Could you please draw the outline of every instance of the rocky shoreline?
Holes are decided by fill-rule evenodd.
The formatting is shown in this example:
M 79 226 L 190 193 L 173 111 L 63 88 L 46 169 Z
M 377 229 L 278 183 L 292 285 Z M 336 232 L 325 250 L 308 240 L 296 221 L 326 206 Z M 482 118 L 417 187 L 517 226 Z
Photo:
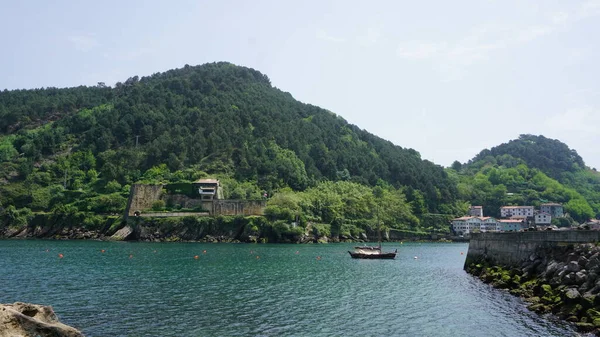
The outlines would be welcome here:
M 507 290 L 512 294 L 521 297 L 529 303 L 528 308 L 540 314 L 553 314 L 559 318 L 573 323 L 580 332 L 591 332 L 600 337 L 600 248 L 594 244 L 579 244 L 563 246 L 539 248 L 518 266 L 505 266 L 495 265 L 492 259 L 487 258 L 469 262 L 465 267 L 466 271 L 497 288 Z
M 378 234 L 369 232 L 363 233 L 356 237 L 350 236 L 331 237 L 328 232 L 324 233 L 315 226 L 309 225 L 304 229 L 288 227 L 281 229 L 259 217 L 234 219 L 223 221 L 217 218 L 210 221 L 200 222 L 193 218 L 173 219 L 139 219 L 135 218 L 131 221 L 110 223 L 102 228 L 91 229 L 80 226 L 66 225 L 60 223 L 40 222 L 33 223 L 17 228 L 5 227 L 0 229 L 0 238 L 8 238 L 21 239 L 31 238 L 65 240 L 103 240 L 126 241 L 159 242 L 205 242 L 244 243 L 293 243 L 364 242 L 376 240 Z M 384 241 L 453 241 L 452 238 L 440 234 L 410 233 L 391 229 L 384 238 Z
M 58 318 L 52 308 L 53 307 L 33 304 L 17 302 L 12 304 L 0 304 L 0 337 L 15 337 L 19 336 L 28 337 L 81 337 L 85 336 L 81 332 L 74 328 L 59 322 Z

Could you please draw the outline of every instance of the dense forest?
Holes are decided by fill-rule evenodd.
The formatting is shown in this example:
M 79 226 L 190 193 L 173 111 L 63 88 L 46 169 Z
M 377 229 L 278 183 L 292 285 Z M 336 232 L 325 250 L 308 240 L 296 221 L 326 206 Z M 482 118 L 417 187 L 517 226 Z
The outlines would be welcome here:
M 600 179 L 596 172 L 587 168 L 579 155 L 560 141 L 528 135 L 482 152 L 467 164 L 455 163 L 447 169 L 421 158 L 417 151 L 400 147 L 346 122 L 342 117 L 324 109 L 296 101 L 291 95 L 272 86 L 268 77 L 255 70 L 222 62 L 171 70 L 146 77 L 134 76 L 112 87 L 100 83 L 94 87 L 0 91 L 0 228 L 24 226 L 36 215 L 46 215 L 75 226 L 98 227 L 109 217 L 118 217 L 123 214 L 131 183 L 186 183 L 205 176 L 221 179 L 227 199 L 259 199 L 266 193 L 269 197 L 265 217 L 273 224 L 282 227 L 298 219 L 332 235 L 355 235 L 379 220 L 389 227 L 413 231 L 449 231 L 448 220 L 464 214 L 469 204 L 483 204 L 486 215 L 498 215 L 500 205 L 521 204 L 536 205 L 545 201 L 564 202 L 570 222 L 580 222 L 600 214 Z
M 273 197 L 273 205 L 280 201 L 285 191 L 308 194 L 325 190 L 346 189 L 341 193 L 344 198 L 353 193 L 364 197 L 378 195 L 369 205 L 381 204 L 386 197 L 395 196 L 398 207 L 381 208 L 381 217 L 389 219 L 390 225 L 415 230 L 433 226 L 446 228 L 448 224 L 427 215 L 440 213 L 451 215 L 463 212 L 466 205 L 457 199 L 457 188 L 443 167 L 422 159 L 417 151 L 395 145 L 351 124 L 332 112 L 294 100 L 292 96 L 273 87 L 268 77 L 255 70 L 226 63 L 215 63 L 188 67 L 140 78 L 135 76 L 110 88 L 100 82 L 96 87 L 0 91 L 0 201 L 5 208 L 2 218 L 5 224 L 24 222 L 36 212 L 59 212 L 105 214 L 122 214 L 130 184 L 138 182 L 159 183 L 192 181 L 200 177 L 213 176 L 223 180 L 228 198 L 259 198 L 264 192 Z M 336 197 L 328 207 L 326 198 L 305 197 L 313 203 L 301 203 L 308 219 L 328 223 L 332 221 L 347 222 L 365 218 L 373 220 L 374 213 L 370 208 L 342 209 Z M 271 214 L 287 214 L 285 209 L 274 212 L 271 206 Z M 358 206 L 355 200 L 346 202 Z

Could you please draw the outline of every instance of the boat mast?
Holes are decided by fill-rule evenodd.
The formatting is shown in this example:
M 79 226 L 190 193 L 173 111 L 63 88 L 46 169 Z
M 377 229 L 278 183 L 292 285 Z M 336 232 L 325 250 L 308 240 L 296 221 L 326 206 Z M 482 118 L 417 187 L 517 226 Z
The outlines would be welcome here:
M 381 252 L 381 233 L 380 226 L 379 211 L 379 206 L 377 209 L 377 213 L 378 231 L 378 247 Z

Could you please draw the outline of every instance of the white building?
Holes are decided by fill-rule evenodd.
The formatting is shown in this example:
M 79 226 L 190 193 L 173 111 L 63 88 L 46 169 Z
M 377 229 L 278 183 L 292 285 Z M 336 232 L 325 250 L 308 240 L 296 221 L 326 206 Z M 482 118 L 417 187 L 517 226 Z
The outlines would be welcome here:
M 547 226 L 551 224 L 551 221 L 552 217 L 549 213 L 543 212 L 541 212 L 535 215 L 535 224 L 538 225 Z
M 466 216 L 458 218 L 452 220 L 452 225 L 453 231 L 459 235 L 469 234 L 473 232 L 478 232 L 499 231 L 501 227 L 500 226 L 495 218 L 491 217 L 485 217 Z
M 499 219 L 498 221 L 501 227 L 502 232 L 503 231 L 520 231 L 526 228 L 526 226 L 524 220 L 518 219 Z
M 479 217 L 483 217 L 483 210 L 482 206 L 470 206 L 470 208 L 468 214 L 471 216 Z
M 501 213 L 501 217 L 505 218 L 518 217 L 533 217 L 534 215 L 534 207 L 532 206 L 504 206 L 500 209 Z
M 549 214 L 554 217 L 560 217 L 564 216 L 562 204 L 556 203 L 544 203 L 540 205 L 540 208 L 541 212 L 544 212 Z

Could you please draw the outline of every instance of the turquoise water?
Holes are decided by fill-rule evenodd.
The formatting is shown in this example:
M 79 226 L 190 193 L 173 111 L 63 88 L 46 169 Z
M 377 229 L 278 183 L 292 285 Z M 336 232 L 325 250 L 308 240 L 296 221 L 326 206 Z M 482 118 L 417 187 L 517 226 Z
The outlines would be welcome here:
M 302 245 L 270 245 L 181 243 L 128 243 L 85 241 L 26 241 L 0 240 L 0 304 L 18 301 L 52 305 L 62 321 L 79 329 L 89 336 L 578 336 L 570 326 L 530 313 L 522 301 L 502 291 L 493 289 L 467 274 L 462 269 L 468 246 L 463 243 L 389 243 L 385 249 L 399 249 L 396 260 L 352 260 L 347 252 L 354 244 Z

